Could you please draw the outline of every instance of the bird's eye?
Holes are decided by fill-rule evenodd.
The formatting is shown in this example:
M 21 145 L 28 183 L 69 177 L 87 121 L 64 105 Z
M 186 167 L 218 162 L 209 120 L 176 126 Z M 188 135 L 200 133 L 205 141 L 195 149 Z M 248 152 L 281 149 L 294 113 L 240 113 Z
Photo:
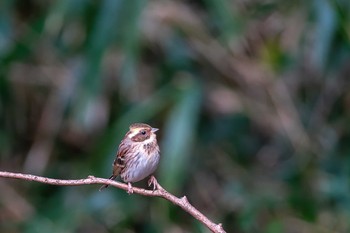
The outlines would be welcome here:
M 144 131 L 143 129 L 141 132 L 142 135 L 145 135 L 146 133 L 145 129 Z

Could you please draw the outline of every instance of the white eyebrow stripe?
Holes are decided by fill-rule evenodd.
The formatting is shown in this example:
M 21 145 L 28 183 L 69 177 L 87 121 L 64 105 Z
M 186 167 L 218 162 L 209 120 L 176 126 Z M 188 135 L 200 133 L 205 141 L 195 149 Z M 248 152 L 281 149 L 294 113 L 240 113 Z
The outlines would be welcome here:
M 135 137 L 137 133 L 138 135 L 138 130 L 134 130 L 136 129 L 130 131 L 132 132 L 127 136 L 130 138 L 134 137 L 134 135 Z

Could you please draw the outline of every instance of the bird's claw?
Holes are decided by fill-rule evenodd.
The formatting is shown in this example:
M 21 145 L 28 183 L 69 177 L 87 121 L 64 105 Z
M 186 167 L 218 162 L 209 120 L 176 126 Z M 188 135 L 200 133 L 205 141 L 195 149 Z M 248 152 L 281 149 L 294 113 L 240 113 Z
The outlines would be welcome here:
M 148 181 L 148 185 L 150 188 L 153 184 L 153 191 L 157 189 L 158 185 L 158 183 L 155 177 L 152 175 Z
M 133 188 L 130 182 L 128 184 L 128 188 L 127 192 L 129 195 L 133 193 Z

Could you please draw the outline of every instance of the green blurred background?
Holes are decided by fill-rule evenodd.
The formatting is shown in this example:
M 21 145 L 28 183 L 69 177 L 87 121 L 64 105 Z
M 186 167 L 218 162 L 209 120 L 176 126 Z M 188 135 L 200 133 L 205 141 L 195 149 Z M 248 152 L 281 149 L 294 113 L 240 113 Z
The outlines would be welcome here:
M 111 173 L 111 165 L 120 141 L 131 123 L 144 122 L 160 129 L 158 137 L 162 153 L 161 163 L 156 175 L 162 186 L 178 196 L 186 195 L 192 204 L 215 222 L 222 222 L 226 232 L 249 233 L 279 233 L 350 232 L 350 39 L 350 2 L 346 0 L 283 1 L 279 0 L 189 0 L 185 1 L 107 0 L 103 1 L 75 0 L 48 1 L 40 0 L 2 0 L 0 4 L 0 169 L 64 179 L 84 178 L 89 175 L 108 177 Z M 179 208 L 161 199 L 126 194 L 123 190 L 111 188 L 99 193 L 98 186 L 60 187 L 16 180 L 0 179 L 0 232 L 50 233 L 75 232 L 145 232 L 209 232 L 201 224 Z M 146 188 L 145 181 L 135 185 Z

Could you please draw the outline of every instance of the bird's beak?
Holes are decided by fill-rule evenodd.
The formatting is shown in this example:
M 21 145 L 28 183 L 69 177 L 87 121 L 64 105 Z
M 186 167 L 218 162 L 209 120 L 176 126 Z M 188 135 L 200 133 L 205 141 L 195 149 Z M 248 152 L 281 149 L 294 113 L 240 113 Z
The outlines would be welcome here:
M 157 128 L 152 128 L 151 132 L 154 133 L 160 129 Z

